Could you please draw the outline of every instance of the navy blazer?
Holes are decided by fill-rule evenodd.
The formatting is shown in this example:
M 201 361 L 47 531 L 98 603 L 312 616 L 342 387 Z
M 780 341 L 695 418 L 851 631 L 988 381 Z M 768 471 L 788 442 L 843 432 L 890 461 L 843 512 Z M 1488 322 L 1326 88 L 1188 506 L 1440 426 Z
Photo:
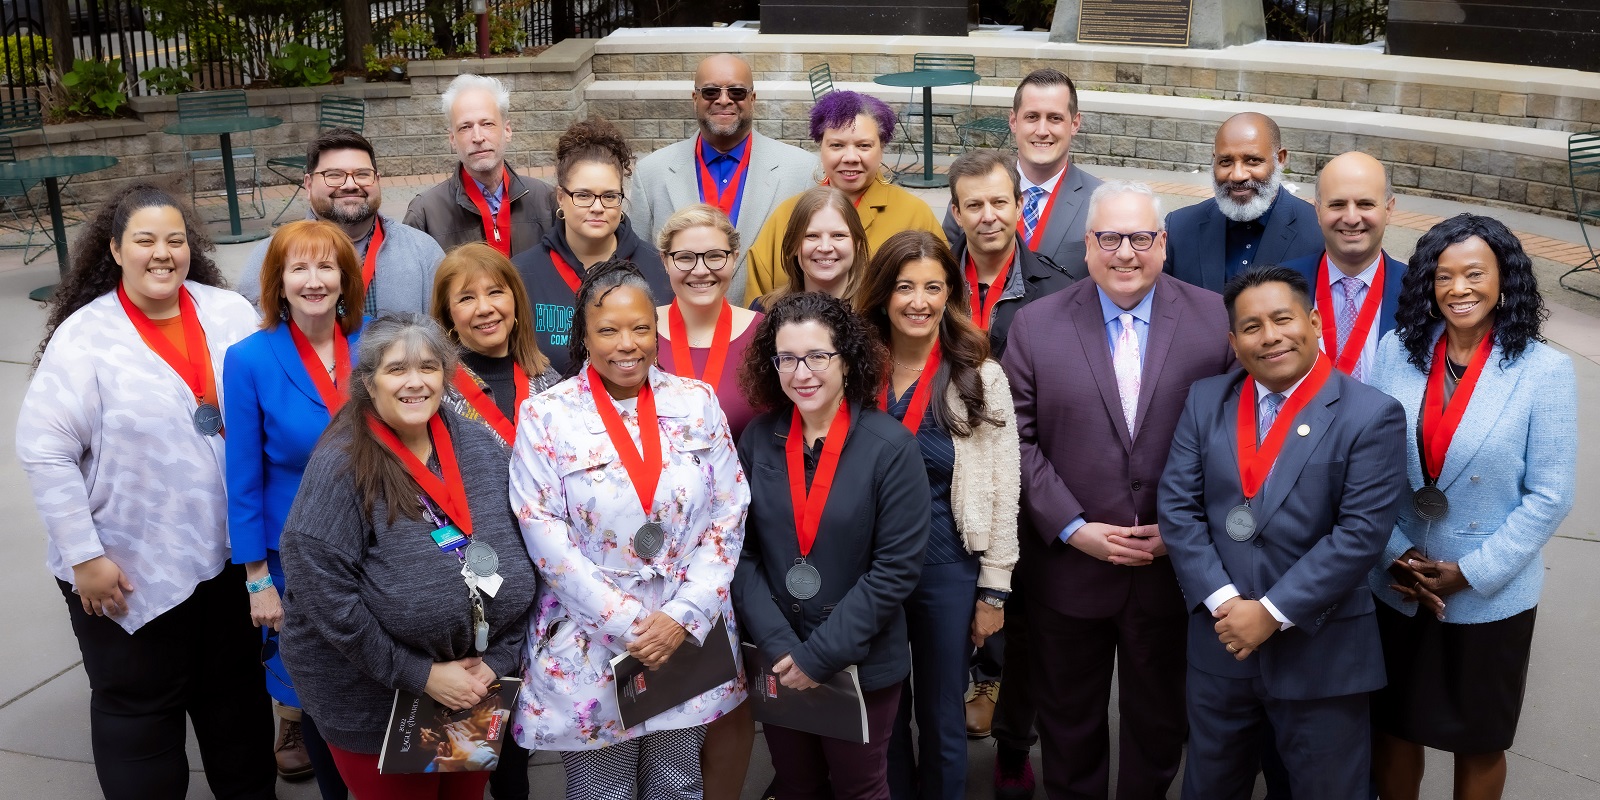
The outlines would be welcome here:
M 1262 678 L 1271 697 L 1292 700 L 1332 697 L 1374 690 L 1385 684 L 1385 670 L 1367 575 L 1387 544 L 1402 502 L 1410 499 L 1405 474 L 1405 416 L 1398 401 L 1335 370 L 1298 416 L 1272 471 L 1253 503 L 1258 533 L 1247 542 L 1235 542 L 1223 529 L 1228 511 L 1243 502 L 1236 447 L 1238 403 L 1256 400 L 1240 397 L 1246 375 L 1243 371 L 1197 381 L 1188 395 L 1158 491 L 1159 525 L 1191 614 L 1188 649 L 1192 667 L 1225 678 Z M 1295 625 L 1272 635 L 1253 656 L 1238 662 L 1219 640 L 1203 601 L 1230 583 L 1248 600 L 1267 599 Z
M 1377 330 L 1372 334 L 1380 339 L 1395 328 L 1395 313 L 1399 306 L 1403 280 L 1408 267 L 1407 263 L 1390 257 L 1385 250 L 1384 255 L 1384 283 Z M 1319 284 L 1319 269 L 1324 250 L 1314 255 L 1305 256 L 1282 262 L 1281 266 L 1295 270 L 1305 277 L 1312 290 L 1314 300 Z M 1330 324 L 1331 317 L 1325 309 L 1322 315 L 1324 325 Z
M 1226 228 L 1228 221 L 1219 208 L 1214 197 L 1202 202 L 1172 211 L 1166 217 L 1167 243 L 1165 271 L 1185 282 L 1221 293 L 1226 283 Z M 1265 227 L 1253 265 L 1279 265 L 1291 260 L 1323 252 L 1324 241 L 1312 204 L 1293 195 L 1285 188 L 1280 188 Z
M 1044 224 L 1044 232 L 1034 251 L 1047 259 L 1074 281 L 1087 277 L 1085 230 L 1089 200 L 1093 192 L 1104 182 L 1069 161 L 1067 171 L 1058 187 L 1058 195 Z M 942 226 L 947 240 L 954 252 L 964 248 L 965 236 L 947 206 Z
M 231 346 L 225 355 L 223 377 L 227 464 L 228 530 L 234 563 L 244 564 L 265 559 L 269 550 L 276 551 L 286 518 L 294 500 L 310 455 L 330 420 L 330 415 L 300 358 L 286 323 L 258 332 Z M 346 336 L 354 361 L 360 330 Z

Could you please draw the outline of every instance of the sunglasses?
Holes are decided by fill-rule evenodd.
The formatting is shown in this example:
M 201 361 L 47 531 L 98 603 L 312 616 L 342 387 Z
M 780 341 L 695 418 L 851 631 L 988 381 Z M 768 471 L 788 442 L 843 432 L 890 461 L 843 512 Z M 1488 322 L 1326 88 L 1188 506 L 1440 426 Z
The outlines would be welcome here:
M 735 103 L 743 102 L 750 94 L 750 89 L 740 86 L 721 87 L 717 86 L 706 86 L 696 89 L 702 99 L 708 102 L 715 102 L 725 91 L 730 100 Z

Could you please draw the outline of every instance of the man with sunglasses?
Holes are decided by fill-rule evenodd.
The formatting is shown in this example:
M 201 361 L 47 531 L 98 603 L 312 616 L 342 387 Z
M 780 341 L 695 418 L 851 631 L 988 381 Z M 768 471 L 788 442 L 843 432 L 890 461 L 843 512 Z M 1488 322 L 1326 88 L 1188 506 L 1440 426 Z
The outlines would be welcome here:
M 445 255 L 440 245 L 429 234 L 379 213 L 382 198 L 381 181 L 372 144 L 362 135 L 347 128 L 326 129 L 308 145 L 304 186 L 309 201 L 308 219 L 322 219 L 339 225 L 351 239 L 366 274 L 372 276 L 366 287 L 364 315 L 373 316 L 385 311 L 427 313 L 436 269 Z M 260 307 L 260 272 L 271 238 L 263 241 L 253 250 L 238 281 L 238 292 Z
M 753 242 L 773 208 L 780 202 L 815 185 L 819 171 L 818 157 L 804 150 L 764 136 L 753 128 L 756 95 L 750 65 L 737 55 L 719 54 L 702 59 L 695 73 L 692 97 L 699 129 L 694 136 L 656 151 L 638 161 L 629 191 L 629 220 L 642 237 L 652 242 L 673 211 L 701 201 L 721 208 L 735 225 L 742 241 Z M 745 296 L 746 253 L 740 252 L 726 292 L 731 299 Z
M 1024 483 L 1019 528 L 1021 554 L 1014 577 L 1027 595 L 1031 657 L 1029 687 L 1036 709 L 1047 798 L 1108 797 L 1110 754 L 1108 711 L 1114 670 L 1119 680 L 1120 754 L 1117 779 L 1117 798 L 1164 798 L 1177 773 L 1185 739 L 1184 690 L 1187 612 L 1156 516 L 1156 491 L 1191 382 L 1231 371 L 1237 364 L 1227 340 L 1228 320 L 1220 296 L 1162 274 L 1166 241 L 1157 195 L 1145 184 L 1108 180 L 1091 194 L 1084 241 L 1089 279 L 1032 302 L 1015 315 L 1003 361 L 1015 398 Z

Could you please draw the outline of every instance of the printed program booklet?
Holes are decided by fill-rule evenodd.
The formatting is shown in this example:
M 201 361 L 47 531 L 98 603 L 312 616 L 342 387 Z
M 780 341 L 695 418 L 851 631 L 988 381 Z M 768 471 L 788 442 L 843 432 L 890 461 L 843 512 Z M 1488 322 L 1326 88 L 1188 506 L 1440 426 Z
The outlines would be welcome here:
M 379 774 L 398 774 L 491 771 L 497 766 L 504 740 L 510 736 L 512 709 L 522 682 L 517 678 L 505 677 L 491 684 L 488 695 L 472 708 L 461 710 L 446 709 L 425 693 L 420 696 L 401 690 L 397 690 L 379 762 Z
M 738 679 L 738 669 L 725 621 L 720 615 L 701 646 L 687 637 L 667 661 L 652 671 L 636 658 L 624 652 L 611 660 L 615 680 L 614 685 L 621 722 L 625 728 L 631 728 L 723 684 Z
M 753 643 L 743 643 L 742 649 L 750 702 L 754 717 L 759 722 L 862 744 L 869 743 L 867 714 L 855 665 L 849 666 L 815 688 L 807 690 L 792 689 L 781 684 L 769 661 Z

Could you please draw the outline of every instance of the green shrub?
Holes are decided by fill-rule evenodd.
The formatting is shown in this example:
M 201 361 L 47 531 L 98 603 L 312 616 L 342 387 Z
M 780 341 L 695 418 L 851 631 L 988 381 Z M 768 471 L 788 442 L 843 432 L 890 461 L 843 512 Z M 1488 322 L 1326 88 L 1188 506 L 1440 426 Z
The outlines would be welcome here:
M 49 40 L 34 34 L 11 34 L 0 39 L 0 52 L 4 57 L 5 75 L 9 77 L 12 85 L 35 85 L 41 83 L 44 74 L 52 63 L 52 50 Z
M 65 90 L 67 111 L 75 115 L 114 117 L 127 104 L 126 81 L 120 58 L 105 62 L 81 59 L 75 59 L 72 70 L 62 76 L 61 83 Z
M 193 90 L 194 83 L 191 76 L 192 68 L 182 68 L 163 66 L 145 70 L 139 73 L 140 78 L 146 82 L 151 91 L 164 95 L 174 95 Z
M 331 82 L 333 54 L 329 50 L 311 47 L 299 42 L 290 42 L 284 46 L 280 54 L 269 59 L 274 82 L 281 86 L 294 87 L 323 85 Z

